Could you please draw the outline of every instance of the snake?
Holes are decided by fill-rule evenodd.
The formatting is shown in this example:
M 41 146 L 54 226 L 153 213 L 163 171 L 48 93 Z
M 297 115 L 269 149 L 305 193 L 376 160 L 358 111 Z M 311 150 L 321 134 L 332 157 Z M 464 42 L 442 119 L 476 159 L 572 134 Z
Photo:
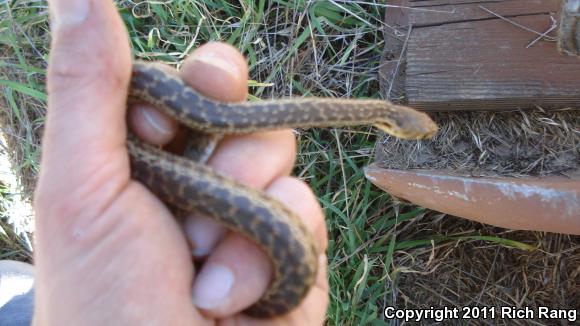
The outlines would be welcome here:
M 188 86 L 177 76 L 155 63 L 137 61 L 133 64 L 128 93 L 128 105 L 139 103 L 151 105 L 172 117 L 192 131 L 186 155 L 179 155 L 146 143 L 129 132 L 127 138 L 127 144 L 131 165 L 131 177 L 144 185 L 168 206 L 181 211 L 202 213 L 256 243 L 270 259 L 273 271 L 266 291 L 256 303 L 243 311 L 250 316 L 264 318 L 283 315 L 291 311 L 300 304 L 313 285 L 317 274 L 320 251 L 313 236 L 296 214 L 278 201 L 257 190 L 248 187 L 211 169 L 206 163 L 222 135 L 242 134 L 275 129 L 368 125 L 373 125 L 385 132 L 402 139 L 420 139 L 433 137 L 437 130 L 437 126 L 428 115 L 405 106 L 396 105 L 384 100 L 315 98 L 269 100 L 252 102 L 224 103 L 205 97 Z

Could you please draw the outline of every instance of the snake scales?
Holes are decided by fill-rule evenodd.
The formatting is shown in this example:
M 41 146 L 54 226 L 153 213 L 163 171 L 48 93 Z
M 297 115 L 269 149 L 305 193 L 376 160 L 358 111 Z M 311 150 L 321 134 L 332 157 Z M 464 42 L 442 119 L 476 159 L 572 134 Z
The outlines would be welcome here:
M 167 204 L 181 210 L 201 212 L 256 242 L 270 257 L 273 267 L 273 274 L 269 288 L 260 300 L 245 312 L 251 315 L 261 317 L 275 316 L 288 312 L 300 303 L 314 282 L 317 270 L 319 252 L 313 238 L 297 216 L 281 204 L 258 191 L 251 189 L 215 172 L 204 164 L 216 140 L 211 135 L 235 134 L 266 130 L 297 127 L 332 126 L 371 124 L 388 133 L 401 138 L 414 139 L 430 137 L 437 131 L 437 127 L 427 115 L 408 108 L 377 100 L 311 99 L 287 100 L 229 104 L 217 102 L 202 96 L 187 86 L 177 77 L 166 72 L 155 64 L 136 62 L 133 66 L 133 73 L 129 93 L 129 102 L 143 102 L 151 104 L 195 131 L 197 136 L 190 147 L 194 149 L 185 157 L 177 156 L 141 142 L 135 136 L 129 135 L 128 144 L 133 178 L 141 182 Z

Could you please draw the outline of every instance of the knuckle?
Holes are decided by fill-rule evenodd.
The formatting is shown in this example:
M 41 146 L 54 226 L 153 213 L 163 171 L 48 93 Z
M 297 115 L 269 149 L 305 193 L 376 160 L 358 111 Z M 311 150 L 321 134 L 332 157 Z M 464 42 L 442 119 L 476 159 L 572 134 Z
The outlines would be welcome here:
M 89 87 L 105 91 L 116 90 L 126 86 L 128 82 L 131 70 L 130 61 L 125 62 L 107 55 L 101 55 L 94 53 L 83 55 L 83 53 L 72 55 L 64 49 L 53 53 L 48 69 L 47 87 L 49 94 L 64 92 L 70 92 Z M 92 62 L 88 66 L 86 62 Z

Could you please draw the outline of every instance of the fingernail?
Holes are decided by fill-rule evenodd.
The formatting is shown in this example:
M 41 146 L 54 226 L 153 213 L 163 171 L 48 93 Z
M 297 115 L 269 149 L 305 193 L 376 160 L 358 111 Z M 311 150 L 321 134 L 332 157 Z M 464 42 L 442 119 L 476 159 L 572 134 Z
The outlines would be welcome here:
M 146 122 L 154 129 L 163 135 L 171 134 L 173 131 L 169 122 L 167 119 L 164 119 L 152 109 L 145 108 L 140 106 L 138 109 L 140 113 Z M 156 114 L 159 117 L 155 117 Z
M 208 256 L 218 243 L 222 239 L 226 232 L 222 226 L 207 218 L 198 216 L 191 216 L 186 219 L 184 230 L 192 247 L 192 255 L 196 258 L 202 258 Z
M 195 282 L 192 293 L 193 295 L 193 303 L 198 307 L 204 309 L 211 309 L 223 304 L 226 301 L 234 282 L 234 276 L 231 270 L 228 268 L 218 264 L 210 264 L 205 265 Z
M 193 62 L 198 62 L 207 65 L 212 66 L 216 68 L 226 72 L 231 75 L 236 79 L 240 79 L 239 78 L 244 75 L 239 66 L 232 61 L 229 61 L 223 58 L 223 54 L 218 53 L 210 51 L 200 51 L 201 53 L 193 55 L 190 60 Z
M 90 5 L 90 0 L 52 0 L 50 3 L 51 22 L 54 30 L 64 27 L 73 26 L 80 24 L 85 21 L 88 16 Z

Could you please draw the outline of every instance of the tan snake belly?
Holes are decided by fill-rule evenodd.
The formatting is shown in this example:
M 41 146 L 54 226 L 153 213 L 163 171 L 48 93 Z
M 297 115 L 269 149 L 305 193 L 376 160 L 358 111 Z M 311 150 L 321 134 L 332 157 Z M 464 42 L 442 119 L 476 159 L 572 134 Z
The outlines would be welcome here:
M 273 273 L 269 288 L 260 300 L 244 312 L 254 316 L 266 317 L 284 314 L 298 306 L 313 284 L 317 271 L 319 251 L 313 237 L 296 215 L 277 201 L 259 192 L 221 175 L 204 165 L 205 148 L 195 148 L 194 154 L 187 158 L 174 155 L 139 141 L 135 136 L 129 136 L 128 143 L 133 178 L 141 182 L 167 204 L 181 210 L 201 212 L 253 241 L 266 252 L 272 261 Z M 202 147 L 211 140 L 209 134 L 236 134 L 275 129 L 371 124 L 395 136 L 408 139 L 430 138 L 438 128 L 427 115 L 406 107 L 378 100 L 310 99 L 286 100 L 228 104 L 215 101 L 204 97 L 187 86 L 177 77 L 166 72 L 155 64 L 136 62 L 134 66 L 129 95 L 132 102 L 138 101 L 151 104 L 201 134 L 193 146 Z

